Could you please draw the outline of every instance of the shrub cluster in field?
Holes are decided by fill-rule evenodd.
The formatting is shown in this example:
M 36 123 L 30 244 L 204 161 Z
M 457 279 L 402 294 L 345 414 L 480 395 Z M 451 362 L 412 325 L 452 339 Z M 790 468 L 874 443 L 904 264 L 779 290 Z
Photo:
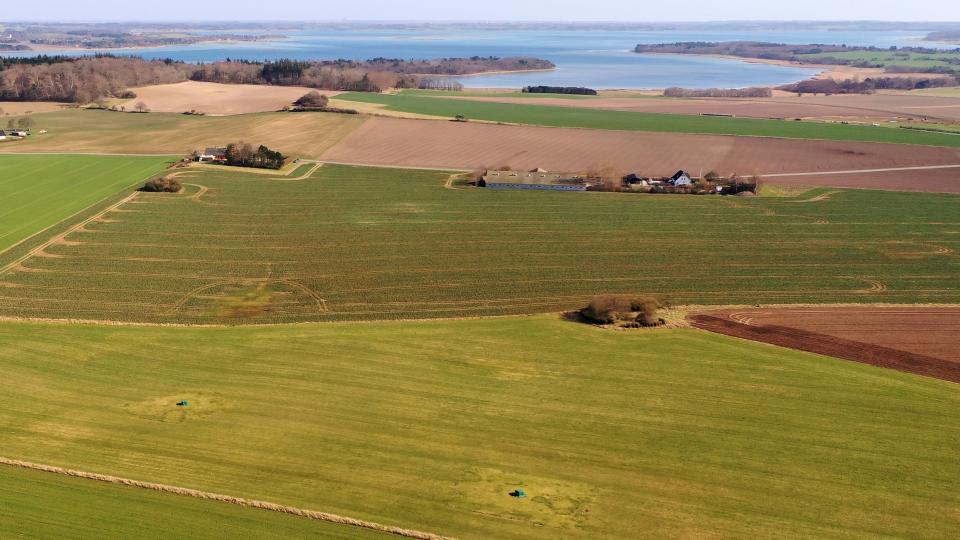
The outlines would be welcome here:
M 580 316 L 587 322 L 604 325 L 616 324 L 628 327 L 654 327 L 664 325 L 665 320 L 657 316 L 662 304 L 657 298 L 651 297 L 607 294 L 593 297 L 589 305 L 579 311 Z
M 314 90 L 309 92 L 296 100 L 291 108 L 288 107 L 284 110 L 291 110 L 295 112 L 328 112 L 344 114 L 359 114 L 358 110 L 342 108 L 330 107 L 328 97 Z
M 176 193 L 182 190 L 182 184 L 175 178 L 168 176 L 148 180 L 140 190 L 144 192 L 157 192 Z

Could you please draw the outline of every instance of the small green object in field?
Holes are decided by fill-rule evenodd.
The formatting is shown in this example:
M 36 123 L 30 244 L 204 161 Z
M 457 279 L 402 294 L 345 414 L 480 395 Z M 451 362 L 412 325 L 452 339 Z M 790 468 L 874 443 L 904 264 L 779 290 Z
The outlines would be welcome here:
M 512 495 L 510 496 L 517 498 L 523 498 L 526 496 L 525 491 L 523 488 L 518 488 L 509 494 Z
M 189 404 L 190 403 L 186 400 L 182 400 L 176 403 L 176 405 L 179 407 L 187 407 Z

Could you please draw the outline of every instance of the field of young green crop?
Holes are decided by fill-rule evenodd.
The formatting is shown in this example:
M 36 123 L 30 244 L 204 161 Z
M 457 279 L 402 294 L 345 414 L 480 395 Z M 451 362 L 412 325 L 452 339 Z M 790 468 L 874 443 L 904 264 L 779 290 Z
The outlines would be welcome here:
M 229 323 L 447 317 L 553 312 L 579 307 L 598 293 L 657 293 L 677 303 L 730 304 L 825 302 L 960 302 L 956 271 L 960 241 L 960 195 L 861 191 L 814 192 L 795 197 L 746 199 L 704 196 L 495 191 L 476 188 L 444 189 L 445 173 L 327 165 L 307 179 L 296 181 L 239 172 L 214 171 L 181 178 L 187 189 L 184 194 L 142 194 L 11 266 L 8 257 L 0 261 L 0 315 L 156 322 Z
M 864 50 L 862 51 L 836 52 L 817 54 L 802 54 L 797 56 L 806 61 L 815 62 L 823 58 L 829 58 L 840 59 L 861 64 L 865 67 L 878 67 L 887 68 L 891 67 L 924 70 L 922 69 L 939 68 L 954 70 L 960 69 L 956 62 L 960 59 L 960 54 L 954 51 L 922 53 L 906 51 L 891 51 L 887 50 L 873 51 Z
M 155 492 L 129 487 L 0 465 L 0 533 L 9 538 L 28 539 L 79 538 L 180 538 L 203 539 L 244 538 L 271 539 L 381 539 L 394 537 L 357 528 L 331 524 L 213 501 Z
M 878 142 L 953 147 L 960 147 L 960 138 L 947 134 L 917 132 L 883 129 L 874 126 L 743 118 L 712 117 L 581 108 L 561 106 L 516 104 L 451 99 L 414 94 L 347 93 L 336 96 L 338 100 L 382 104 L 389 110 L 451 118 L 461 114 L 469 119 L 545 126 L 638 131 L 733 135 Z
M 0 253 L 30 236 L 49 227 L 115 193 L 143 181 L 161 171 L 172 159 L 167 157 L 100 156 L 66 155 L 0 155 Z
M 549 315 L 485 320 L 212 328 L 178 328 L 16 323 L 0 323 L 0 367 L 5 385 L 0 397 L 0 439 L 7 457 L 293 505 L 463 538 L 596 538 L 759 537 L 866 538 L 888 537 L 949 538 L 960 526 L 956 480 L 960 475 L 960 397 L 955 384 L 692 330 L 604 331 Z M 214 511 L 291 527 L 289 520 L 145 494 L 149 505 L 121 492 L 113 499 L 115 512 L 162 512 L 153 504 L 170 504 L 187 525 L 211 523 Z M 60 499 L 44 496 L 50 510 L 71 512 L 103 500 L 84 483 Z M 6 516 L 10 499 L 38 506 L 37 493 L 47 488 L 14 480 L 30 497 L 0 494 Z M 76 526 L 94 526 L 101 506 Z M 526 490 L 525 500 L 507 495 L 518 486 Z

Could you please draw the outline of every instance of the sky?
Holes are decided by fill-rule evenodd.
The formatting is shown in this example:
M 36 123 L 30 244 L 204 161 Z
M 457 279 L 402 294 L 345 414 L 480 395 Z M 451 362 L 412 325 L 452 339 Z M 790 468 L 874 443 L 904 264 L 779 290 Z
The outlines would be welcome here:
M 402 20 L 537 21 L 639 21 L 776 20 L 829 20 L 960 21 L 960 0 L 928 0 L 921 2 L 898 0 L 820 0 L 803 0 L 798 2 L 762 0 L 485 0 L 471 2 L 462 0 L 195 0 L 167 0 L 148 2 L 124 0 L 0 0 L 0 20 L 62 21 L 73 22 L 96 21 L 156 21 L 289 20 L 293 21 Z

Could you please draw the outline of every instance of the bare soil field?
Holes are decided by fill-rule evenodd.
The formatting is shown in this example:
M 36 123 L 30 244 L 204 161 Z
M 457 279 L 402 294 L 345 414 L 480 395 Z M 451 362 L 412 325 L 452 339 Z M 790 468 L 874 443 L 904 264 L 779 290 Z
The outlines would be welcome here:
M 471 169 L 477 167 L 506 165 L 519 169 L 545 168 L 551 170 L 581 171 L 593 165 L 612 166 L 622 172 L 635 170 L 648 175 L 668 175 L 682 168 L 696 172 L 714 170 L 722 174 L 737 173 L 742 175 L 826 172 L 960 164 L 960 149 L 852 142 L 614 131 L 500 125 L 386 118 L 372 118 L 324 154 L 321 159 L 337 162 L 377 165 Z M 817 185 L 895 189 L 907 188 L 922 191 L 960 191 L 960 168 L 931 171 L 906 171 L 883 173 L 884 182 L 874 187 L 870 174 L 859 178 L 849 175 L 808 177 Z M 785 183 L 797 184 L 802 177 L 786 177 Z
M 867 95 L 806 95 L 802 97 L 779 91 L 772 98 L 720 98 L 696 99 L 649 97 L 604 97 L 574 100 L 555 97 L 463 96 L 455 99 L 523 104 L 530 105 L 534 104 L 641 112 L 685 114 L 728 114 L 740 117 L 787 119 L 793 118 L 871 122 L 898 120 L 953 122 L 960 121 L 960 98 L 912 93 L 882 93 Z
M 52 102 L 6 102 L 0 101 L 0 116 L 7 116 L 47 112 L 56 111 L 71 107 L 72 104 Z
M 183 112 L 193 110 L 211 115 L 228 115 L 275 111 L 291 103 L 313 89 L 304 87 L 291 87 L 260 85 L 238 85 L 191 81 L 178 83 L 143 87 L 131 89 L 137 94 L 136 98 L 123 102 L 124 107 L 131 108 L 138 102 L 144 102 L 153 112 Z M 322 94 L 333 96 L 342 92 L 324 90 Z
M 960 193 L 960 167 L 945 169 L 926 169 L 879 171 L 858 173 L 804 174 L 785 176 L 768 176 L 763 179 L 767 182 L 782 186 L 791 186 L 811 188 L 816 187 L 825 187 L 923 192 L 940 193 Z
M 948 307 L 808 307 L 709 311 L 695 314 L 690 317 L 693 326 L 719 333 L 927 376 L 960 383 L 960 308 Z

